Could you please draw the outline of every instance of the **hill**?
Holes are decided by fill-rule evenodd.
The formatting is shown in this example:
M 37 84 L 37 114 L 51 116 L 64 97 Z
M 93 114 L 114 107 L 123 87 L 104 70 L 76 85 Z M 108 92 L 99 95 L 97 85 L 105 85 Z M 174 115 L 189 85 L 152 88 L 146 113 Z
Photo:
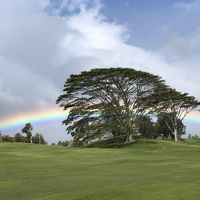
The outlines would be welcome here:
M 160 199 L 165 200 L 200 200 L 200 192 L 199 188 L 200 182 L 200 143 L 191 141 L 181 142 L 175 142 L 151 140 L 141 140 L 135 144 L 119 148 L 67 148 L 54 146 L 13 143 L 15 144 L 0 143 L 0 199 L 5 200 L 81 200 L 158 200 Z

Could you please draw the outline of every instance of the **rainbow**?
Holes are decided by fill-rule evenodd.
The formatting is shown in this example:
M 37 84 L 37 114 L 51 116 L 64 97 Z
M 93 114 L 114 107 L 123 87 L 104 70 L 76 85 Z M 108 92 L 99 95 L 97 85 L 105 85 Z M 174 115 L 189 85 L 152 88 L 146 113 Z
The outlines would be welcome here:
M 185 121 L 187 121 L 193 123 L 200 123 L 200 112 L 194 111 L 190 113 L 185 117 Z
M 43 124 L 51 124 L 55 122 L 61 124 L 62 121 L 66 118 L 69 113 L 69 111 L 62 111 L 61 109 L 55 108 L 49 108 L 45 110 L 39 110 L 32 112 L 21 113 L 17 115 L 12 115 L 4 118 L 0 118 L 0 130 L 3 131 L 10 130 L 18 128 L 22 128 L 25 124 L 31 122 L 33 125 L 42 123 Z M 186 116 L 185 121 L 189 122 L 190 123 L 200 123 L 200 113 L 198 112 L 191 112 Z
M 34 127 L 34 124 L 51 124 L 55 122 L 59 122 L 61 124 L 64 119 L 66 118 L 69 113 L 69 111 L 63 111 L 57 108 L 49 108 L 45 110 L 37 110 L 33 112 L 29 112 L 21 113 L 16 115 L 12 115 L 4 118 L 0 118 L 0 130 L 4 131 L 5 130 L 10 130 L 22 127 L 27 123 L 31 122 L 33 125 Z

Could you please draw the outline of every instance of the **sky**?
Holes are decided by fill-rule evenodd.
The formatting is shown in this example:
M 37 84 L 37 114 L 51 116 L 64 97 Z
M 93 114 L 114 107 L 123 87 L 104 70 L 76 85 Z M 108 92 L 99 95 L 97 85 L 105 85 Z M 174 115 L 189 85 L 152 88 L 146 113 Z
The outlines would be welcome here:
M 65 80 L 73 73 L 79 73 L 84 70 L 88 70 L 94 67 L 130 67 L 160 75 L 170 86 L 182 92 L 186 92 L 200 100 L 200 81 L 199 77 L 200 71 L 200 0 L 85 0 L 0 0 L 0 118 L 0 129 L 2 133 L 12 135 L 20 131 L 25 123 L 31 122 L 34 129 L 33 133 L 41 132 L 49 143 L 69 139 L 65 131 L 66 127 L 61 124 L 68 112 L 64 112 L 55 104 L 57 97 L 61 94 Z M 195 117 L 190 117 L 183 122 L 187 125 L 187 133 L 200 134 L 200 114 L 195 113 Z

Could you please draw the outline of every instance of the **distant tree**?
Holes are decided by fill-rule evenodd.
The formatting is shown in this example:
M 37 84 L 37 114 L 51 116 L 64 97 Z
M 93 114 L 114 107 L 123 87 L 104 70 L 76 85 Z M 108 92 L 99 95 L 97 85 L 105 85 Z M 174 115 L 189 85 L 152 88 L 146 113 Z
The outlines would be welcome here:
M 15 142 L 15 138 L 11 136 L 7 135 L 2 135 L 2 142 Z
M 199 139 L 199 137 L 196 133 L 193 137 L 192 135 L 192 139 Z
M 24 127 L 21 131 L 21 132 L 26 134 L 27 138 L 27 141 L 30 143 L 32 143 L 32 132 L 31 132 L 33 129 L 32 125 L 30 124 L 32 123 L 27 123 L 27 125 L 26 123 Z
M 154 129 L 157 136 L 162 136 L 162 137 L 174 139 L 175 136 L 172 131 L 174 125 L 170 119 L 171 119 L 171 117 L 169 113 L 161 113 L 159 114 L 158 114 L 156 123 L 155 124 L 155 129 Z M 176 127 L 177 131 L 176 135 L 177 139 L 179 138 L 186 133 L 186 128 L 182 121 L 180 119 L 176 119 L 177 126 Z
M 195 140 L 200 138 L 197 134 L 193 135 L 189 134 L 188 137 L 188 139 L 194 139 Z
M 56 144 L 59 146 L 65 146 L 66 147 L 70 146 L 71 142 L 69 141 L 60 141 Z
M 64 87 L 64 93 L 58 97 L 57 102 L 64 110 L 69 109 L 69 114 L 66 120 L 62 121 L 67 127 L 68 134 L 71 134 L 76 142 L 97 138 L 107 134 L 122 135 L 126 138 L 126 142 L 132 142 L 135 134 L 136 124 L 136 119 L 141 116 L 145 116 L 152 111 L 152 106 L 149 101 L 146 101 L 160 85 L 164 84 L 164 81 L 158 76 L 145 72 L 135 70 L 131 68 L 101 68 L 83 72 L 77 75 L 71 75 L 66 81 Z
M 40 144 L 46 144 L 46 142 L 42 134 L 38 133 L 35 134 L 37 135 L 33 136 L 32 141 L 33 139 L 33 143 Z
M 18 132 L 18 134 L 17 132 L 14 136 L 16 142 L 25 142 L 25 139 L 22 134 Z
M 188 136 L 188 139 L 191 139 L 192 137 L 192 135 L 190 133 Z

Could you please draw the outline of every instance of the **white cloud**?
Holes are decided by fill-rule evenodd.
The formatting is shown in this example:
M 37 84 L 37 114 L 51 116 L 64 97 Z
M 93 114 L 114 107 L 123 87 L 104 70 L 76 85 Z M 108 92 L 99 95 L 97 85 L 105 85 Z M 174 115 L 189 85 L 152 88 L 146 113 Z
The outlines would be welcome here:
M 191 0 L 193 1 L 185 2 L 179 2 L 174 4 L 174 5 L 177 9 L 181 10 L 182 13 L 187 14 L 195 12 L 200 11 L 200 1 L 198 0 Z
M 131 66 L 135 68 L 152 72 L 161 75 L 168 83 L 182 91 L 187 92 L 192 91 L 190 92 L 200 98 L 200 93 L 196 91 L 195 86 L 199 80 L 197 75 L 193 74 L 193 79 L 191 79 L 188 72 L 192 65 L 197 66 L 194 62 L 190 63 L 191 62 L 184 63 L 176 59 L 172 61 L 161 52 L 151 52 L 136 46 L 127 44 L 126 27 L 115 23 L 108 23 L 105 18 L 101 17 L 100 10 L 91 10 L 83 11 L 71 17 L 66 20 L 67 27 L 73 31 L 66 35 L 61 42 L 61 47 L 63 54 L 63 58 L 64 62 L 75 59 L 78 66 L 81 66 L 80 60 L 84 58 L 84 61 L 88 60 L 87 64 L 84 63 L 85 68 L 89 68 L 94 66 L 93 62 L 95 61 L 95 66 Z M 188 44 L 184 39 L 179 38 L 175 38 L 174 41 L 170 41 L 170 48 L 174 50 L 173 54 L 177 56 L 185 51 L 186 53 Z M 185 87 L 189 82 L 192 86 L 192 88 Z M 65 57 L 64 55 L 70 55 L 69 57 Z M 176 75 L 180 73 L 180 77 Z M 169 57 L 171 57 L 170 53 Z

